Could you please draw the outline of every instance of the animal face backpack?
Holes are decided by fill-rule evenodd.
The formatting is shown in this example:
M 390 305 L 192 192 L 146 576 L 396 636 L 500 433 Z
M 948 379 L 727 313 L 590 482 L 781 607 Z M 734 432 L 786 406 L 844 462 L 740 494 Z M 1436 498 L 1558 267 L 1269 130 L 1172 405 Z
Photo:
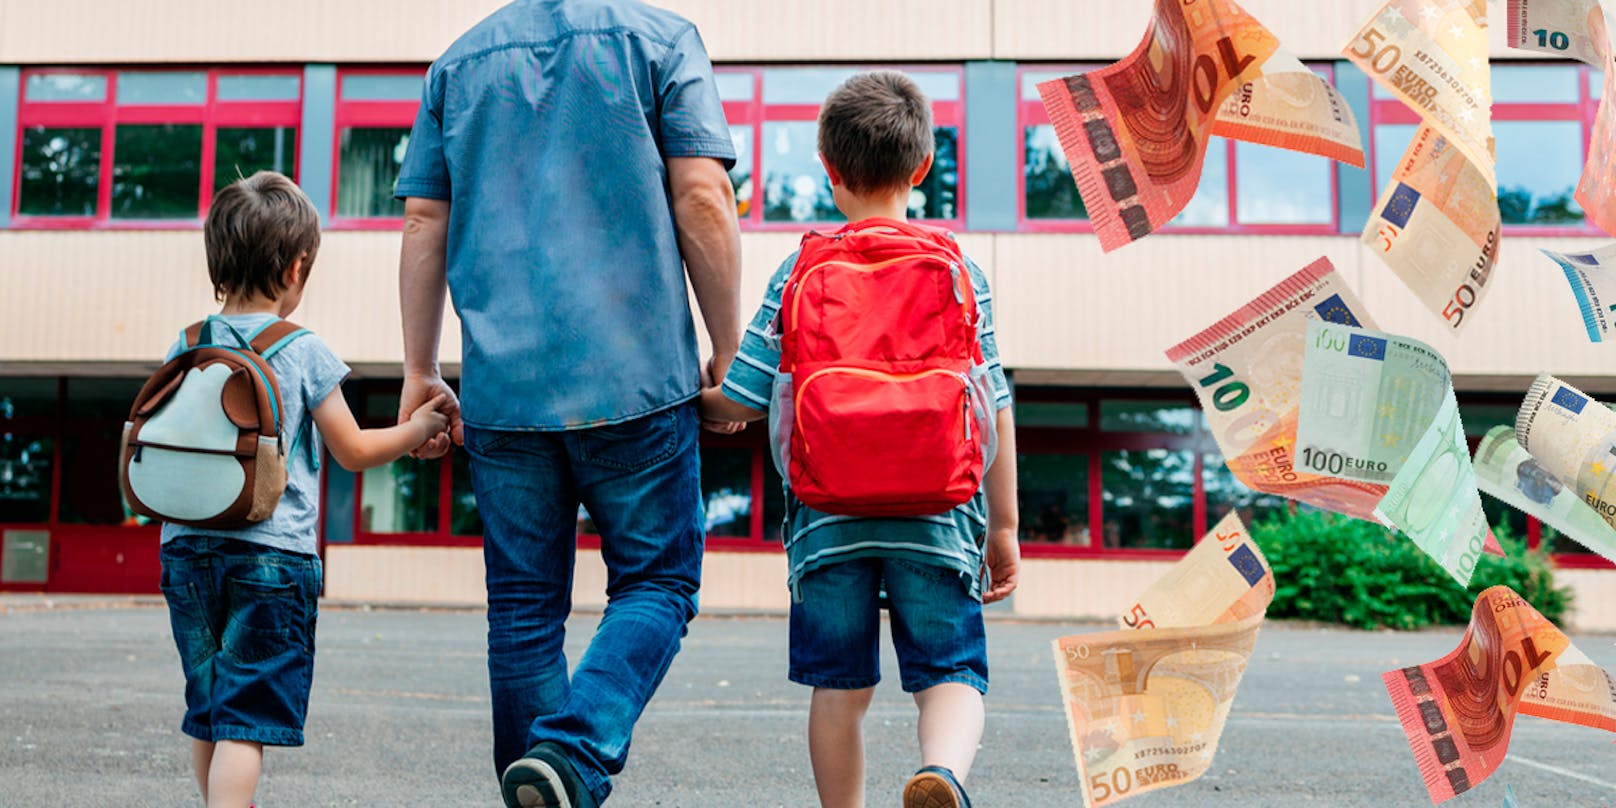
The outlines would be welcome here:
M 160 521 L 201 528 L 238 529 L 270 517 L 287 483 L 283 405 L 276 378 L 267 360 L 307 331 L 284 320 L 275 320 L 249 335 L 243 335 L 221 318 L 211 317 L 183 331 L 183 350 L 151 376 L 138 395 L 123 430 L 119 464 L 121 489 L 132 511 Z M 214 340 L 223 331 L 225 341 Z

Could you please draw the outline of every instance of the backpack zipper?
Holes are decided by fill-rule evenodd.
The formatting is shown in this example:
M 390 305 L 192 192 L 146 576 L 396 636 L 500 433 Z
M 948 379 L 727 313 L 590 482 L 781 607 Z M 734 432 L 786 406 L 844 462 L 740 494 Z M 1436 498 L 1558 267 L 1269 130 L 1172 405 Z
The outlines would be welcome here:
M 807 387 L 818 378 L 831 373 L 845 374 L 896 382 L 906 382 L 933 375 L 944 375 L 956 377 L 960 380 L 966 397 L 965 404 L 965 438 L 969 441 L 971 434 L 969 400 L 970 383 L 968 374 L 962 373 L 941 368 L 935 368 L 911 374 L 892 374 L 858 367 L 828 367 L 816 371 L 808 376 L 797 389 L 794 405 L 794 421 L 800 425 L 802 418 L 801 409 Z M 811 453 L 811 448 L 805 438 L 803 442 L 804 454 Z

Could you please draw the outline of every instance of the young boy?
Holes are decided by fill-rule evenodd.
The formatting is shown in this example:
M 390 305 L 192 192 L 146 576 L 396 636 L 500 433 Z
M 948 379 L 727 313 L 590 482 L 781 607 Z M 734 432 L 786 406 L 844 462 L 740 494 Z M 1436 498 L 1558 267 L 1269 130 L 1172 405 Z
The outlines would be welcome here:
M 338 387 L 350 370 L 317 336 L 306 333 L 270 358 L 281 396 L 282 440 L 288 442 L 286 489 L 270 518 L 238 530 L 202 530 L 165 523 L 162 530 L 161 583 L 186 679 L 184 733 L 192 737 L 192 759 L 203 798 L 209 808 L 249 806 L 260 775 L 264 745 L 301 746 L 311 680 L 321 565 L 317 557 L 318 477 L 316 469 L 320 437 L 340 466 L 355 471 L 390 463 L 445 430 L 442 397 L 416 410 L 408 422 L 384 429 L 360 429 Z M 203 228 L 209 275 L 223 309 L 205 323 L 217 343 L 230 344 L 229 328 L 244 336 L 296 311 L 320 241 L 318 214 L 302 190 L 282 174 L 264 171 L 226 187 L 215 196 Z
M 977 334 L 993 383 L 999 446 L 981 492 L 941 517 L 851 518 L 810 510 L 787 489 L 786 546 L 793 599 L 790 615 L 790 680 L 813 687 L 809 722 L 809 750 L 820 801 L 827 808 L 864 806 L 863 719 L 878 681 L 880 592 L 886 593 L 903 689 L 915 695 L 922 768 L 906 783 L 902 803 L 908 808 L 950 808 L 970 805 L 963 788 L 983 730 L 987 672 L 982 603 L 1000 600 L 1015 590 L 1019 566 L 1014 437 L 1009 391 L 995 348 L 988 283 L 980 269 L 966 260 L 981 315 Z M 818 146 L 838 207 L 851 223 L 873 218 L 906 221 L 910 194 L 932 168 L 934 141 L 929 102 L 907 76 L 885 71 L 855 75 L 832 93 L 820 113 Z M 768 335 L 796 259 L 794 254 L 780 266 L 722 384 L 702 391 L 703 417 L 710 422 L 746 421 L 764 417 L 781 354 Z M 983 592 L 984 547 L 991 582 Z

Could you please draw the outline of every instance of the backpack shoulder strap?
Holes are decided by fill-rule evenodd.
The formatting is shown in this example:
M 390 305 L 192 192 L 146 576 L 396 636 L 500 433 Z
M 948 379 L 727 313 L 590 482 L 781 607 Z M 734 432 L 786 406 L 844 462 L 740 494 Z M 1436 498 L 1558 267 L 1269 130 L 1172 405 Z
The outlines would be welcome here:
M 266 361 L 297 339 L 312 332 L 288 321 L 282 320 L 274 320 L 254 333 L 250 342 L 251 348 Z
M 199 321 L 182 330 L 181 335 L 182 349 L 187 350 L 198 345 L 202 335 L 202 331 L 205 325 L 205 321 Z

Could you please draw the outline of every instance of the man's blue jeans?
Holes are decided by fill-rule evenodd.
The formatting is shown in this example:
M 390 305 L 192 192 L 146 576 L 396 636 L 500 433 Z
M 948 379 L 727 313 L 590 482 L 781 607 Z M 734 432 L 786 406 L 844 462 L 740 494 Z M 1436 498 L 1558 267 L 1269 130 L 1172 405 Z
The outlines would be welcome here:
M 483 522 L 488 602 L 488 653 L 494 729 L 494 763 L 499 774 L 537 742 L 548 741 L 563 747 L 597 800 L 604 800 L 625 762 L 634 725 L 664 676 L 695 613 L 704 538 L 697 441 L 699 424 L 694 402 L 689 402 L 617 425 L 560 432 L 523 432 L 465 428 L 475 494 Z M 570 677 L 563 647 L 565 622 L 570 612 L 579 503 L 588 509 L 601 537 L 601 551 L 607 570 L 607 607 L 589 647 Z

